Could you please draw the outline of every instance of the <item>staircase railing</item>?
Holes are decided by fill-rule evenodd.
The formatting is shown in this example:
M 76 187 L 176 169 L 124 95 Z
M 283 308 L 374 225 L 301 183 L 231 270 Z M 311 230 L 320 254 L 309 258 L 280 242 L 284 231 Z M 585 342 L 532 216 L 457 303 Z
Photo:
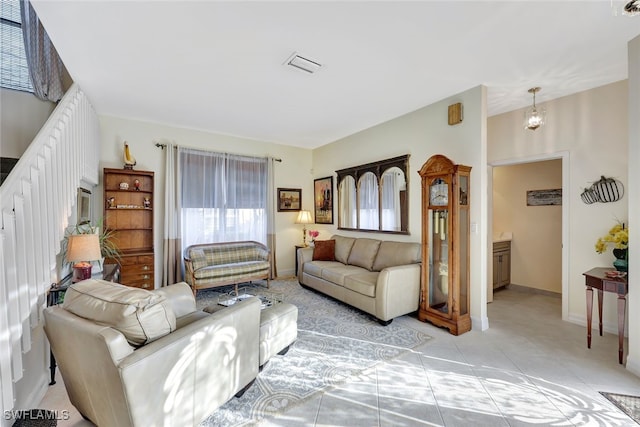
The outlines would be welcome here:
M 31 331 L 42 324 L 42 310 L 46 303 L 46 294 L 50 283 L 55 282 L 56 259 L 71 212 L 76 203 L 76 193 L 81 181 L 96 185 L 98 181 L 99 142 L 100 136 L 98 117 L 83 92 L 75 83 L 67 92 L 0 188 L 0 398 L 4 415 L 16 406 L 16 384 L 23 376 L 26 368 L 23 363 L 23 355 L 31 351 L 32 341 Z M 30 370 L 37 369 L 43 372 L 29 372 L 29 375 L 40 375 L 46 379 L 47 368 L 43 359 L 43 366 L 28 366 Z

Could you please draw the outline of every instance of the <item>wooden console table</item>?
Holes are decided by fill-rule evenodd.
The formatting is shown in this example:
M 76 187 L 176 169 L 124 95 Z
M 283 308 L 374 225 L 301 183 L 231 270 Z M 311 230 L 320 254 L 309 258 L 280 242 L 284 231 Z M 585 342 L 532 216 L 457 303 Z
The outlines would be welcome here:
M 599 333 L 601 337 L 603 333 L 602 318 L 602 308 L 603 292 L 617 293 L 618 329 L 619 344 L 618 349 L 619 363 L 623 364 L 623 352 L 624 330 L 626 303 L 626 296 L 628 292 L 628 286 L 627 277 L 619 278 L 615 278 L 607 277 L 605 273 L 612 270 L 611 268 L 597 267 L 582 274 L 585 276 L 587 311 L 587 340 L 588 348 L 591 348 L 592 319 L 593 297 L 593 288 L 597 289 L 598 294 Z

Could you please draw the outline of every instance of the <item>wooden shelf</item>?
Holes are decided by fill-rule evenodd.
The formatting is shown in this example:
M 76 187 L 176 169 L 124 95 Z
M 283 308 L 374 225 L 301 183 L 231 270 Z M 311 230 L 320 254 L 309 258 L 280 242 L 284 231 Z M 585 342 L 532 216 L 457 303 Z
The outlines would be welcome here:
M 113 232 L 113 241 L 121 252 L 121 283 L 129 286 L 150 289 L 154 289 L 154 251 L 153 204 L 154 172 L 149 171 L 104 168 L 104 228 Z M 129 185 L 129 189 L 120 189 L 121 182 Z M 150 207 L 143 207 L 146 202 L 152 203 Z M 140 272 L 144 272 L 144 277 L 140 277 Z M 140 189 L 135 188 L 136 183 Z

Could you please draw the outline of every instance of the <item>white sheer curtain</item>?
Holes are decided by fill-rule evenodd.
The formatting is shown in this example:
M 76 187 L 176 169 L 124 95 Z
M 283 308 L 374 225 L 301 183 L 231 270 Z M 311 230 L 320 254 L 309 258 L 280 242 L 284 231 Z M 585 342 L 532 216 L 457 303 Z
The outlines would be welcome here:
M 391 231 L 400 231 L 401 227 L 400 202 L 400 174 L 392 170 L 388 170 L 383 174 L 382 179 L 381 191 L 382 195 L 382 230 Z
M 178 160 L 177 148 L 173 145 L 169 143 L 164 146 L 165 152 L 165 204 L 164 235 L 163 248 L 164 260 L 162 282 L 162 286 L 166 286 L 183 281 L 183 263 L 181 229 L 181 209 L 180 205 L 181 201 L 181 187 L 180 164 Z
M 277 206 L 277 194 L 275 184 L 275 162 L 280 161 L 271 157 L 268 161 L 268 167 L 267 178 L 268 182 L 267 189 L 267 246 L 271 252 L 271 271 L 270 278 L 273 279 L 277 277 L 276 254 L 276 230 L 275 221 Z
M 359 200 L 359 217 L 360 221 L 359 226 L 360 229 L 379 230 L 379 190 L 376 176 L 371 172 L 366 172 L 359 180 L 359 190 L 358 194 Z
M 267 245 L 267 179 L 267 159 L 250 157 L 188 149 L 180 150 L 182 205 L 182 233 L 183 249 L 193 244 L 230 241 L 255 240 Z

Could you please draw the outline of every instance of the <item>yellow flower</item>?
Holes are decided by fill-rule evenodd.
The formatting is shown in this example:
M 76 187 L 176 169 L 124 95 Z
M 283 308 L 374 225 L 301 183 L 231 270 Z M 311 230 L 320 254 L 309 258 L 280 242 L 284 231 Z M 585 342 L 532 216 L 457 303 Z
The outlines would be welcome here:
M 619 222 L 609 230 L 608 234 L 598 239 L 595 245 L 595 249 L 597 253 L 603 253 L 607 248 L 611 244 L 614 248 L 619 249 L 628 249 L 628 228 L 625 227 L 624 223 Z

